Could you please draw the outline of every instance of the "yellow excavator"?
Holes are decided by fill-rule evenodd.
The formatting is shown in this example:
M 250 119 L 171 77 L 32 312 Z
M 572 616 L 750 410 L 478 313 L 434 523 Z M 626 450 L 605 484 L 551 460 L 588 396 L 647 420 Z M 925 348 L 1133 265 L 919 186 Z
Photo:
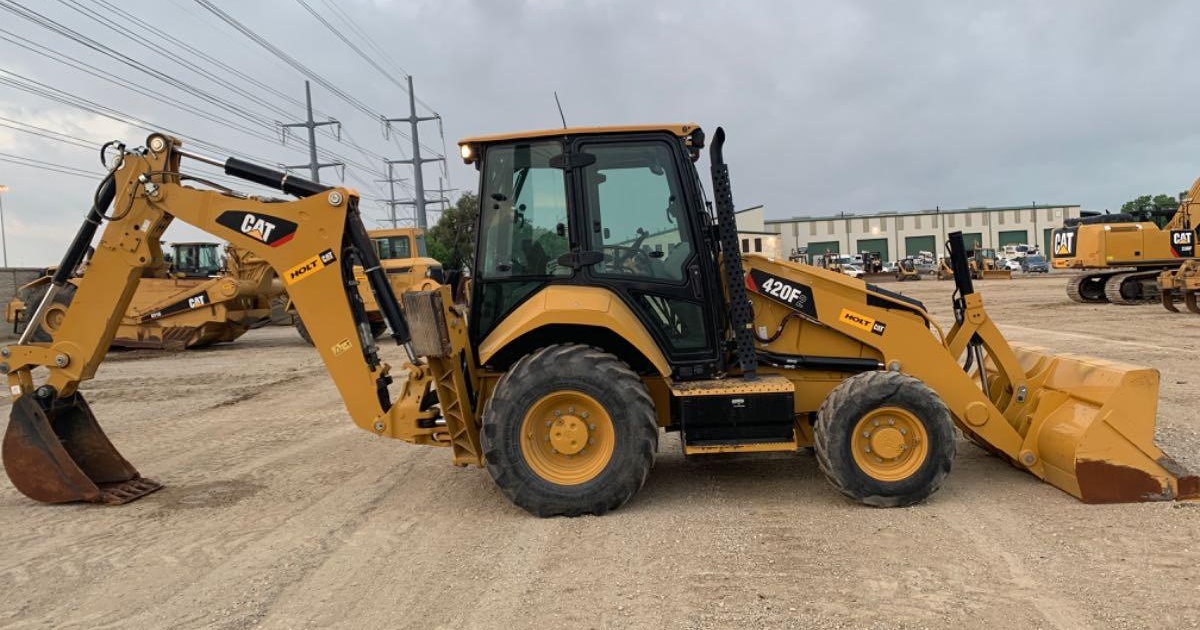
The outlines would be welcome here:
M 819 468 L 839 492 L 868 506 L 902 506 L 920 501 L 938 489 L 954 464 L 957 428 L 1019 468 L 1089 503 L 1198 498 L 1200 483 L 1155 446 L 1154 429 L 1159 377 L 1157 370 L 1008 344 L 988 315 L 972 281 L 961 233 L 949 234 L 955 322 L 943 329 L 919 301 L 829 270 L 740 253 L 723 129 L 717 129 L 709 150 L 714 211 L 710 211 L 696 168 L 707 136 L 694 124 L 558 129 L 470 138 L 459 143 L 463 159 L 480 171 L 480 207 L 469 308 L 455 303 L 450 286 L 404 293 L 403 313 L 359 215 L 359 197 L 353 190 L 314 183 L 234 158 L 217 159 L 186 150 L 178 139 L 156 133 L 113 165 L 60 269 L 74 268 L 101 223 L 105 224 L 87 275 L 51 343 L 33 342 L 28 335 L 0 352 L 14 399 L 2 457 L 15 488 L 37 501 L 124 503 L 161 488 L 123 459 L 99 427 L 78 386 L 94 374 L 117 327 L 114 316 L 128 307 L 144 268 L 160 260 L 159 237 L 174 219 L 189 223 L 258 254 L 278 272 L 355 424 L 374 435 L 446 449 L 454 465 L 484 467 L 507 498 L 536 516 L 601 514 L 625 504 L 648 479 L 662 431 L 678 433 L 685 454 L 791 452 L 812 445 Z M 200 161 L 299 198 L 285 202 L 193 187 L 183 160 Z M 407 358 L 396 370 L 380 359 L 352 270 L 361 266 L 393 338 Z
M 370 230 L 368 234 L 394 291 L 398 294 L 412 290 L 429 290 L 439 285 L 445 280 L 441 263 L 427 255 L 423 230 L 411 227 L 401 227 Z M 357 267 L 353 270 L 359 283 L 360 296 L 364 303 L 372 329 L 377 339 L 387 331 L 383 316 L 370 289 L 363 270 Z M 301 317 L 294 314 L 294 308 L 289 301 L 286 310 L 293 313 L 294 324 L 301 337 L 311 345 L 312 339 Z
M 1178 208 L 1168 219 L 1147 211 L 1140 216 L 1123 213 L 1098 215 L 1071 220 L 1062 228 L 1054 229 L 1050 264 L 1057 269 L 1081 271 L 1067 281 L 1066 292 L 1070 300 L 1081 303 L 1108 303 L 1130 305 L 1161 301 L 1169 310 L 1174 310 L 1175 295 L 1161 292 L 1160 276 L 1166 271 L 1179 269 L 1182 263 L 1197 258 L 1197 243 L 1200 239 L 1200 177 L 1187 193 L 1181 194 Z M 1171 280 L 1166 283 L 1173 288 L 1175 283 Z
M 158 265 L 147 268 L 111 342 L 112 347 L 179 350 L 235 340 L 253 328 L 267 323 L 271 309 L 271 300 L 282 292 L 281 284 L 267 263 L 250 252 L 230 246 L 224 247 L 224 256 L 220 244 L 211 242 L 182 242 L 170 244 L 171 255 Z M 29 324 L 30 304 L 38 304 L 49 290 L 56 270 L 52 267 L 41 277 L 21 287 L 6 307 L 6 318 L 17 335 Z M 44 313 L 32 336 L 35 341 L 50 342 L 80 283 L 85 282 L 86 260 L 78 268 Z

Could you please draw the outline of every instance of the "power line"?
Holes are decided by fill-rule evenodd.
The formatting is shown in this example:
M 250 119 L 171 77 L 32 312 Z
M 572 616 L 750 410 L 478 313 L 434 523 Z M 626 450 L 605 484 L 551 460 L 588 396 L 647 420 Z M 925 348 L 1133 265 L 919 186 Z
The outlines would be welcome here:
M 259 139 L 274 142 L 276 137 L 229 119 L 195 107 L 190 104 L 146 87 L 139 86 L 90 64 L 77 61 L 13 33 L 4 31 L 10 37 L 0 37 L 16 45 L 64 64 L 81 71 L 86 71 L 106 81 L 148 97 L 166 102 L 197 116 Z M 141 69 L 140 63 L 130 57 L 105 46 L 31 10 L 24 9 L 13 3 L 4 3 L 3 8 L 86 47 L 103 53 L 109 57 Z M 274 129 L 274 122 L 179 80 L 163 79 L 164 74 L 156 70 L 147 73 L 191 94 L 199 95 L 209 102 L 223 103 L 225 110 L 236 114 L 256 125 L 267 125 Z M 339 160 L 349 162 L 369 172 L 374 171 L 368 164 L 383 157 L 377 154 L 366 163 L 356 162 L 326 149 L 321 154 Z M 224 85 L 219 76 L 192 68 L 202 76 Z M 93 14 L 87 16 L 114 30 L 118 28 Z M 354 148 L 365 156 L 371 153 L 355 143 Z M 284 110 L 268 103 L 273 110 L 287 114 Z M 83 12 L 81 7 L 71 7 Z M 142 43 L 152 51 L 157 50 Z M 258 160 L 265 163 L 273 160 Z
M 385 116 L 373 110 L 364 103 L 335 85 L 242 23 L 217 7 L 209 0 L 194 0 L 199 4 L 230 26 L 259 45 L 266 50 L 353 107 L 368 116 L 378 120 L 385 120 Z M 433 148 L 424 147 L 429 151 L 437 153 Z

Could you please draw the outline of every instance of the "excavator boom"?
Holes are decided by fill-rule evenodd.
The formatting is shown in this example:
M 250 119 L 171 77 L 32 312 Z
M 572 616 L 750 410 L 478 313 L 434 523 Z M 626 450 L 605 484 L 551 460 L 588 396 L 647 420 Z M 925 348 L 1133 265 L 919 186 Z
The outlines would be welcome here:
M 327 187 L 232 158 L 222 162 L 183 152 L 178 140 L 156 133 L 147 140 L 148 150 L 125 152 L 100 186 L 95 203 L 31 320 L 35 322 L 81 259 L 99 225 L 105 225 L 87 270 L 87 281 L 80 284 L 50 343 L 31 343 L 32 325 L 18 343 L 4 348 L 2 365 L 15 399 L 3 446 L 4 467 L 17 489 L 43 502 L 88 501 L 120 503 L 153 491 L 160 485 L 144 478 L 122 458 L 105 435 L 77 387 L 81 381 L 91 378 L 102 360 L 133 297 L 144 268 L 163 263 L 159 238 L 175 218 L 216 235 L 267 262 L 280 276 L 297 311 L 306 319 L 323 323 L 310 333 L 355 422 L 365 430 L 418 443 L 441 444 L 445 428 L 432 421 L 432 413 L 418 409 L 423 392 L 411 393 L 429 386 L 429 365 L 412 365 L 404 390 L 410 401 L 393 406 L 388 389 L 390 367 L 379 359 L 351 269 L 361 265 L 397 343 L 405 345 L 414 364 L 408 330 L 358 214 L 358 196 L 351 190 Z M 184 186 L 189 177 L 179 170 L 183 155 L 222 165 L 226 172 L 301 197 L 294 201 L 257 198 Z M 48 367 L 46 380 L 35 386 L 32 369 Z

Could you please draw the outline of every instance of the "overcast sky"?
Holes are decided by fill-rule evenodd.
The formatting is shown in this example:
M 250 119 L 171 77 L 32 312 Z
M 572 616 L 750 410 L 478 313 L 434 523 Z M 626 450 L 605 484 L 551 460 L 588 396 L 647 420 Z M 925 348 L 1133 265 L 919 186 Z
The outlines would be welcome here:
M 337 4 L 369 37 L 358 37 L 325 0 L 304 0 L 398 79 L 411 71 L 420 98 L 443 117 L 452 186 L 473 191 L 477 174 L 456 159 L 455 140 L 467 135 L 560 125 L 552 94 L 557 89 L 570 125 L 695 121 L 710 131 L 724 125 L 737 206 L 766 204 L 768 218 L 855 212 L 1037 203 L 1077 203 L 1088 209 L 1115 208 L 1136 194 L 1185 191 L 1200 172 L 1194 153 L 1197 134 L 1194 25 L 1200 21 L 1200 2 L 764 2 L 484 0 L 374 1 L 338 0 Z M 234 107 L 233 113 L 16 16 L 0 6 L 0 29 L 111 73 L 138 88 L 160 92 L 227 122 L 215 122 L 0 40 L 0 78 L 19 74 L 197 139 L 278 164 L 308 162 L 300 136 L 281 144 L 271 121 L 303 116 L 302 107 L 277 97 L 274 90 L 302 100 L 304 77 L 191 0 L 113 0 L 113 4 L 149 23 L 152 31 L 87 0 L 79 4 L 125 29 L 123 35 L 59 2 L 24 0 L 21 4 Z M 372 114 L 407 115 L 407 96 L 314 18 L 297 0 L 214 1 L 220 8 L 366 106 Z M 0 162 L 9 265 L 40 266 L 56 262 L 89 203 L 93 180 Z M 379 121 L 314 84 L 315 107 L 343 121 L 343 140 L 353 139 L 364 151 L 322 136 L 317 144 L 369 168 L 352 168 L 346 183 L 361 190 L 370 220 L 384 217 L 381 157 L 407 157 L 407 142 L 384 139 Z M 0 84 L 0 116 L 94 142 L 118 138 L 140 145 L 148 132 Z M 99 173 L 96 151 L 0 127 L 0 152 Z M 222 87 L 186 67 L 221 73 L 176 44 L 177 40 L 233 66 L 259 83 L 232 77 Z M 427 124 L 422 142 L 441 151 L 436 124 Z M 435 186 L 441 167 L 429 165 L 425 178 Z M 172 229 L 171 238 L 196 238 L 198 232 Z M 322 181 L 337 181 L 337 172 L 325 170 Z

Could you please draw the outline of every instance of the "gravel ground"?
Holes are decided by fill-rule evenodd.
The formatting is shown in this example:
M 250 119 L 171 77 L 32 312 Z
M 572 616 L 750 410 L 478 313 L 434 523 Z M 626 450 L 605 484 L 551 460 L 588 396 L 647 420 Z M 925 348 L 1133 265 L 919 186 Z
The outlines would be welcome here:
M 1087 506 L 963 442 L 946 486 L 924 505 L 880 511 L 850 503 L 829 487 L 809 454 L 683 458 L 674 435 L 664 438 L 648 484 L 628 506 L 605 517 L 539 520 L 509 505 L 482 470 L 453 468 L 447 452 L 374 438 L 352 426 L 315 353 L 286 328 L 252 331 L 234 344 L 189 353 L 125 352 L 112 355 L 85 389 L 110 437 L 142 472 L 168 484 L 161 492 L 124 507 L 35 505 L 0 478 L 0 627 L 9 628 L 544 628 L 548 627 L 645 628 L 771 627 L 776 628 L 1187 628 L 1200 626 L 1200 503 Z M 1194 411 L 1200 317 L 1169 313 L 1156 305 L 1131 307 L 1075 305 L 1065 299 L 1062 275 L 981 283 L 988 308 L 1010 339 L 1160 368 L 1159 444 L 1193 470 L 1200 469 L 1200 422 Z M 924 300 L 948 326 L 950 282 L 923 281 L 888 286 Z

